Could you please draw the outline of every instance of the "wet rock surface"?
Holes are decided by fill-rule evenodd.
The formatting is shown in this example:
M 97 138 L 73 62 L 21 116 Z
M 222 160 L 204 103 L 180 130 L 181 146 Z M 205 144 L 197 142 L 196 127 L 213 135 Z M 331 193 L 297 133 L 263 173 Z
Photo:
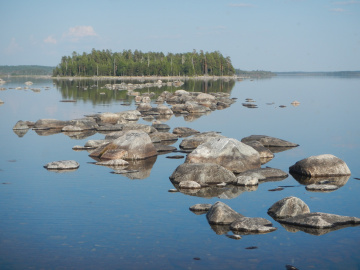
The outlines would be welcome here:
M 80 167 L 79 163 L 73 160 L 63 160 L 61 161 L 54 161 L 46 164 L 44 167 L 45 168 L 49 170 L 74 170 Z

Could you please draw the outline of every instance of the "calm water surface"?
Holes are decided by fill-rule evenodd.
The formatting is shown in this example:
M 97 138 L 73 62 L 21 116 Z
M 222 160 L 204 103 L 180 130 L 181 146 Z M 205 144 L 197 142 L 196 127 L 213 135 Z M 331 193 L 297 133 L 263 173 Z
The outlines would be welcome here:
M 346 228 L 319 235 L 296 231 L 287 230 L 267 215 L 267 210 L 273 203 L 287 196 L 297 196 L 307 203 L 312 211 L 360 217 L 360 180 L 360 168 L 359 164 L 360 136 L 359 115 L 360 79 L 332 77 L 277 77 L 269 79 L 235 82 L 213 82 L 205 87 L 202 83 L 187 82 L 182 88 L 191 91 L 227 91 L 238 101 L 229 108 L 212 112 L 197 119 L 188 119 L 173 116 L 166 122 L 171 128 L 184 126 L 203 131 L 220 131 L 225 136 L 239 139 L 254 134 L 262 134 L 277 137 L 300 144 L 297 148 L 276 154 L 274 159 L 263 165 L 286 170 L 297 161 L 312 155 L 332 154 L 344 160 L 353 174 L 344 186 L 330 193 L 310 192 L 291 176 L 280 182 L 263 182 L 253 192 L 236 188 L 220 190 L 216 197 L 208 198 L 168 192 L 173 187 L 168 177 L 184 160 L 167 159 L 165 155 L 160 155 L 150 163 L 141 176 L 112 174 L 112 169 L 95 165 L 86 151 L 76 152 L 71 149 L 76 145 L 83 145 L 90 139 L 103 139 L 105 135 L 98 133 L 85 138 L 73 138 L 61 133 L 52 135 L 38 134 L 32 130 L 19 136 L 11 130 L 18 120 L 34 121 L 44 118 L 68 120 L 99 112 L 118 112 L 137 108 L 133 100 L 124 93 L 101 89 L 102 82 L 55 82 L 51 80 L 19 79 L 13 78 L 3 86 L 7 89 L 0 91 L 0 99 L 5 102 L 0 108 L 0 150 L 0 269 L 284 269 L 287 264 L 302 269 L 360 269 L 360 226 Z M 214 203 L 220 200 L 245 216 L 266 218 L 272 221 L 277 231 L 262 235 L 244 235 L 241 240 L 232 240 L 218 228 L 212 228 L 207 222 L 205 215 L 196 215 L 188 210 L 195 203 Z M 72 159 L 80 163 L 80 169 L 67 173 L 56 173 L 42 168 L 47 162 Z M 259 108 L 251 109 L 241 106 L 247 97 L 254 99 Z M 175 91 L 179 88 L 168 87 L 160 89 L 142 89 L 141 92 Z M 26 80 L 35 82 L 31 87 L 39 90 L 23 89 Z M 267 191 L 280 186 L 293 186 L 277 192 Z M 77 99 L 76 103 L 58 102 L 64 99 Z M 289 105 L 294 100 L 301 101 L 299 107 Z M 253 245 L 258 249 L 245 249 Z M 140 119 L 140 123 L 152 124 Z M 178 147 L 180 140 L 173 145 Z

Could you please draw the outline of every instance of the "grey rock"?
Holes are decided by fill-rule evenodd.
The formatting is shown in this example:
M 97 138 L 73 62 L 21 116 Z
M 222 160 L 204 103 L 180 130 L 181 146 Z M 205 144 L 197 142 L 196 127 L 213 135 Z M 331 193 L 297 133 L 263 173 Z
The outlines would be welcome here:
M 262 168 L 250 170 L 244 172 L 239 174 L 239 176 L 252 176 L 250 177 L 258 178 L 259 181 L 280 181 L 288 177 L 288 174 L 285 172 L 279 169 L 267 167 L 266 168 Z
M 197 189 L 201 188 L 201 185 L 198 183 L 194 181 L 183 181 L 179 183 L 179 188 L 182 189 Z
M 258 152 L 251 147 L 235 139 L 229 138 L 215 138 L 200 145 L 193 151 L 188 155 L 185 162 L 188 163 L 213 163 L 218 164 L 236 173 L 243 172 L 247 170 L 258 168 L 260 167 L 260 156 Z
M 193 134 L 200 133 L 200 132 L 194 129 L 186 127 L 177 127 L 173 129 L 173 134 L 175 134 L 179 136 L 188 136 Z
M 29 128 L 29 127 L 26 121 L 19 120 L 15 125 L 13 128 L 13 130 L 28 130 Z
M 285 218 L 292 217 L 302 214 L 310 213 L 310 210 L 306 203 L 304 202 L 300 199 L 296 197 L 290 196 L 292 197 L 287 197 L 275 203 L 269 208 L 267 213 L 275 219 L 281 219 Z
M 33 129 L 38 130 L 54 129 L 58 129 L 60 130 L 65 126 L 70 124 L 70 122 L 69 121 L 65 121 L 53 119 L 39 119 L 39 120 L 35 122 Z
M 139 130 L 143 131 L 149 134 L 149 133 L 156 132 L 156 129 L 153 127 L 148 125 L 135 123 L 126 123 L 128 124 L 123 124 L 122 130 L 124 131 Z
M 183 181 L 191 180 L 197 182 L 203 186 L 225 182 L 226 183 L 235 183 L 236 179 L 235 175 L 230 171 L 223 167 L 217 164 L 207 163 L 200 164 L 190 163 L 184 163 L 177 167 L 170 177 L 170 180 L 175 183 L 179 183 Z
M 252 141 L 256 141 L 260 142 L 263 146 L 268 147 L 295 147 L 299 145 L 294 143 L 293 143 L 280 139 L 264 135 L 253 135 L 246 137 L 241 140 L 243 143 L 247 143 Z
M 272 227 L 272 223 L 269 221 L 263 218 L 257 218 L 243 217 L 239 219 L 238 219 L 231 223 L 230 228 L 233 231 L 240 231 L 254 233 L 266 233 L 271 232 L 276 230 L 276 228 Z
M 340 176 L 351 175 L 350 169 L 348 167 L 346 163 L 342 160 L 333 155 L 329 154 L 323 154 L 325 155 L 312 156 L 297 162 L 289 168 L 290 173 L 304 175 L 312 177 L 335 176 Z
M 149 135 L 153 142 L 156 141 L 164 142 L 167 141 L 172 141 L 174 142 L 178 140 L 178 136 L 172 133 L 166 132 L 156 132 L 149 134 Z
M 173 152 L 177 150 L 177 148 L 173 146 L 166 145 L 155 143 L 157 144 L 154 144 L 155 149 L 156 149 L 159 154 L 162 153 L 168 153 Z
M 212 205 L 213 204 L 196 204 L 192 206 L 189 209 L 194 212 L 205 212 L 209 211 Z
M 198 147 L 201 144 L 211 140 L 214 138 L 224 138 L 226 137 L 216 132 L 206 132 L 202 133 L 196 134 L 190 137 L 183 139 L 179 146 L 182 149 L 194 149 Z
M 115 113 L 120 116 L 119 117 L 124 119 L 128 121 L 135 121 L 140 120 L 138 119 L 142 116 L 141 115 L 140 111 L 136 110 L 130 110 L 126 111 L 120 112 Z
M 310 184 L 312 185 L 308 185 L 304 188 L 309 191 L 318 191 L 322 192 L 333 191 L 339 189 L 339 186 L 335 185 L 325 184 Z
M 255 149 L 255 150 L 259 152 L 260 156 L 260 158 L 268 159 L 272 159 L 274 156 L 274 154 L 267 148 L 263 146 L 260 142 L 256 141 L 255 141 L 246 142 L 246 144 L 250 146 Z
M 237 177 L 237 181 L 236 184 L 242 186 L 251 186 L 258 185 L 259 181 L 257 180 L 259 179 L 253 176 L 241 176 L 241 175 Z
M 308 213 L 299 215 L 281 220 L 279 222 L 292 225 L 304 227 L 314 228 L 318 228 L 322 229 L 335 227 L 343 225 L 353 225 L 360 224 L 360 218 L 355 217 L 343 216 L 332 214 L 317 212 L 312 213 Z
M 98 128 L 98 126 L 95 120 L 91 118 L 86 117 L 86 118 L 77 119 L 71 120 L 69 121 L 69 125 L 77 127 L 81 129 L 82 130 L 94 130 Z
M 211 207 L 208 212 L 206 216 L 209 223 L 212 224 L 219 224 L 221 225 L 226 224 L 230 224 L 236 220 L 245 217 L 239 213 L 238 213 L 231 208 L 227 205 L 222 202 L 219 201 L 214 204 Z
M 58 161 L 50 162 L 43 167 L 49 170 L 73 170 L 79 168 L 79 163 L 73 160 L 63 160 L 62 161 Z

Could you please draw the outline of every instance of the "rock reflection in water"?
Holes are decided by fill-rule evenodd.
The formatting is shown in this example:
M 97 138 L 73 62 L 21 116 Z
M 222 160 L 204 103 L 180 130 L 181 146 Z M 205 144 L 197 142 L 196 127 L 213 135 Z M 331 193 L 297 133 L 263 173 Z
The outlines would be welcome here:
M 18 129 L 20 130 L 14 130 L 13 128 L 13 132 L 20 138 L 24 136 L 28 131 L 30 129 L 20 129 L 22 130 Z
M 72 139 L 74 139 L 79 140 L 87 138 L 97 133 L 95 130 L 83 130 L 85 131 L 68 132 L 61 132 L 65 135 Z
M 198 119 L 203 116 L 209 115 L 212 112 L 208 111 L 204 113 L 191 113 L 184 115 L 184 120 L 188 122 L 192 122 Z
M 322 177 L 312 177 L 296 174 L 291 174 L 296 181 L 303 185 L 318 184 L 324 184 L 335 185 L 339 187 L 339 188 L 345 185 L 348 181 L 351 175 L 343 176 Z
M 122 175 L 128 178 L 133 180 L 138 179 L 145 179 L 149 177 L 154 164 L 155 164 L 157 157 L 158 156 L 154 156 L 143 160 L 137 160 L 131 161 L 133 160 L 128 160 L 129 164 L 126 168 L 126 170 L 130 172 L 128 173 L 123 173 Z M 119 169 L 120 168 L 113 167 L 109 167 L 115 170 Z
M 54 135 L 60 133 L 62 133 L 61 129 L 34 129 L 37 134 L 37 135 L 42 136 L 47 136 Z
M 312 228 L 300 226 L 296 226 L 287 224 L 280 223 L 280 225 L 286 229 L 286 231 L 294 233 L 301 231 L 312 235 L 319 236 L 335 231 L 346 228 L 351 227 L 355 227 L 356 225 L 349 224 L 347 225 L 340 225 L 335 227 L 329 228 L 320 229 L 318 228 Z

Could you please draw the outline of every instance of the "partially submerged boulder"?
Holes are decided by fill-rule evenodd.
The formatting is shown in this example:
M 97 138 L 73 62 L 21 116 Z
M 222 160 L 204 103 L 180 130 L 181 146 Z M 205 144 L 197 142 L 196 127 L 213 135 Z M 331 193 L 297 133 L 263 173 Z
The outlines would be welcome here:
M 235 139 L 229 138 L 215 138 L 200 145 L 193 151 L 187 156 L 186 163 L 213 163 L 218 164 L 236 173 L 242 172 L 260 167 L 260 156 L 258 152 L 251 147 Z
M 276 229 L 269 220 L 262 218 L 257 218 L 243 217 L 238 219 L 231 223 L 230 228 L 233 231 L 239 232 L 254 233 L 266 233 L 271 232 L 276 230 Z
M 354 217 L 344 216 L 332 214 L 317 212 L 312 213 L 306 213 L 282 220 L 279 220 L 279 222 L 292 225 L 304 227 L 315 228 L 319 228 L 321 229 L 326 228 L 330 228 L 345 225 L 355 225 L 360 224 L 360 218 Z
M 213 204 L 209 210 L 206 215 L 207 219 L 210 224 L 230 224 L 236 220 L 245 217 L 239 213 L 238 213 L 227 205 L 219 201 L 214 204 Z
M 194 149 L 200 145 L 201 144 L 211 140 L 211 139 L 216 138 L 224 138 L 226 137 L 216 132 L 206 132 L 202 133 L 196 134 L 190 137 L 183 139 L 179 146 L 182 149 L 186 149 L 184 150 L 190 149 Z
M 39 120 L 35 122 L 33 129 L 38 130 L 54 129 L 58 129 L 60 130 L 65 126 L 70 124 L 70 122 L 69 121 L 65 121 L 54 119 L 39 119 Z
M 74 170 L 80 167 L 79 163 L 73 160 L 63 160 L 62 161 L 58 161 L 50 162 L 43 167 L 49 170 Z
M 177 167 L 170 177 L 170 180 L 175 183 L 179 183 L 185 181 L 190 181 L 188 180 L 194 181 L 204 186 L 222 183 L 232 183 L 236 182 L 236 178 L 234 174 L 230 171 L 223 167 L 217 164 L 209 163 L 196 164 L 194 163 L 184 163 Z
M 325 155 L 312 156 L 297 162 L 289 168 L 290 173 L 298 174 L 312 177 L 335 176 L 342 176 L 351 175 L 350 169 L 348 167 L 346 163 L 342 160 L 333 155 L 329 154 L 323 154 Z
M 256 178 L 260 181 L 280 181 L 288 177 L 287 173 L 279 169 L 267 167 L 265 168 L 261 168 L 250 170 L 240 173 L 238 177 L 241 176 L 248 176 Z
M 280 139 L 264 135 L 252 135 L 247 137 L 246 137 L 241 140 L 244 143 L 248 143 L 252 141 L 256 141 L 260 142 L 263 146 L 268 147 L 296 147 L 300 145 L 290 142 Z
M 177 127 L 173 129 L 173 133 L 179 136 L 188 136 L 193 134 L 200 133 L 200 132 L 194 129 L 186 127 Z
M 268 210 L 268 214 L 274 218 L 275 219 L 280 219 L 284 218 L 293 217 L 302 214 L 310 213 L 310 210 L 306 203 L 304 202 L 300 199 L 296 197 L 290 196 L 292 197 L 287 197 L 277 202 L 271 206 Z

